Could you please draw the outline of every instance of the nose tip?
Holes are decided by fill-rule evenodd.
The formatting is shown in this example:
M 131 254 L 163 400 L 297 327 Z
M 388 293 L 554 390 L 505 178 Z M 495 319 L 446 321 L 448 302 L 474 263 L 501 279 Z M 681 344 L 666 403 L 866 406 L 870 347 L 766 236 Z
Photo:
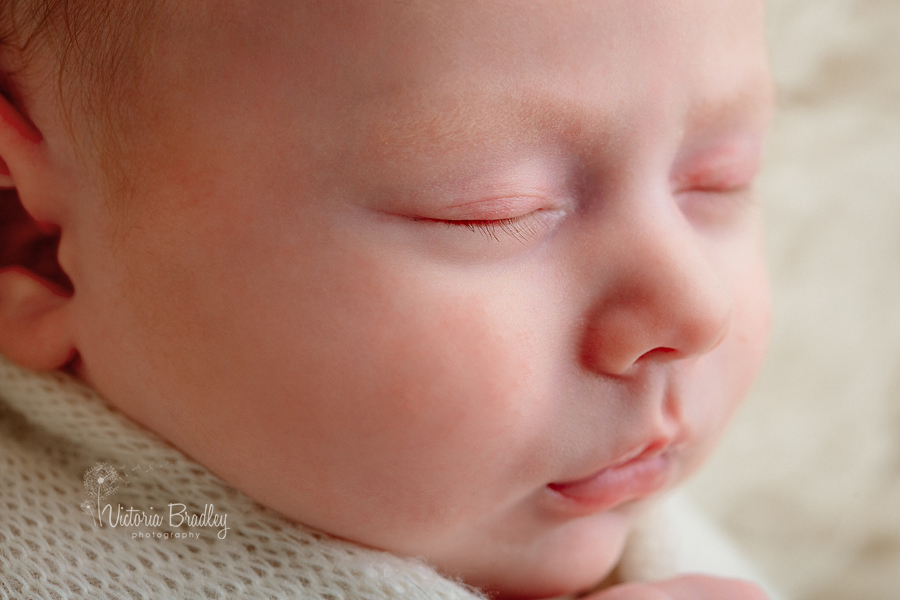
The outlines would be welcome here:
M 718 346 L 726 335 L 731 322 L 732 302 L 730 292 L 713 267 L 697 249 L 686 250 L 682 245 L 679 252 L 666 252 L 664 259 L 648 259 L 648 253 L 635 253 L 633 261 L 628 261 L 608 288 L 614 291 L 602 295 L 588 317 L 583 348 L 583 361 L 589 369 L 608 375 L 624 376 L 638 363 L 676 361 L 706 354 Z

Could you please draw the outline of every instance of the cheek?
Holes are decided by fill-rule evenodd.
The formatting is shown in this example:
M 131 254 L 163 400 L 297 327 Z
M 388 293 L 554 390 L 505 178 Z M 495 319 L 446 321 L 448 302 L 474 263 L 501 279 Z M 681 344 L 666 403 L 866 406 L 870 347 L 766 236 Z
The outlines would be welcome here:
M 427 527 L 443 527 L 457 521 L 460 513 L 475 514 L 516 490 L 522 473 L 510 461 L 523 461 L 541 428 L 540 405 L 522 401 L 530 382 L 534 354 L 521 315 L 509 312 L 500 300 L 507 297 L 477 277 L 431 272 L 390 256 L 344 249 L 340 256 L 321 257 L 293 283 L 285 273 L 276 276 L 282 285 L 279 295 L 266 299 L 266 310 L 250 311 L 258 316 L 248 331 L 268 331 L 266 358 L 259 357 L 259 367 L 271 372 L 265 404 L 248 414 L 266 434 L 254 452 L 268 455 L 268 470 L 302 474 L 303 496 L 311 501 L 299 510 L 331 505 L 329 514 L 297 514 L 296 496 L 279 497 L 275 506 L 315 526 L 319 518 L 333 533 L 353 532 L 358 540 L 363 522 L 370 535 L 417 522 L 420 536 L 428 535 Z M 272 289 L 272 282 L 259 281 L 254 287 Z M 463 490 L 460 483 L 477 482 Z
M 729 419 L 745 397 L 760 369 L 765 355 L 771 318 L 771 312 L 768 279 L 762 250 L 757 240 L 761 237 L 757 226 L 747 228 L 745 235 L 737 236 L 728 243 L 714 246 L 708 254 L 732 296 L 732 311 L 730 327 L 724 339 L 711 353 L 701 357 L 695 362 L 682 365 L 678 381 L 684 398 L 683 413 L 698 446 L 691 460 L 692 468 L 697 467 L 713 448 L 725 429 Z
M 731 283 L 735 298 L 730 363 L 737 379 L 736 385 L 745 392 L 749 388 L 761 367 L 767 349 L 772 317 L 772 312 L 769 279 L 763 251 L 760 242 L 744 253 L 738 268 L 732 271 Z M 755 239 L 762 238 L 760 232 Z

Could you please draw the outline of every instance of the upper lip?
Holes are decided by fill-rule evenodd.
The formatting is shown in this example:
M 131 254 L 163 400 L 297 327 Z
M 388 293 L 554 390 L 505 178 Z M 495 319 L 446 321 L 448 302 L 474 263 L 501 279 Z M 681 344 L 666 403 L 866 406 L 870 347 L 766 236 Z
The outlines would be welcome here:
M 675 453 L 686 444 L 690 443 L 690 430 L 679 411 L 669 407 L 681 405 L 676 384 L 663 370 L 657 369 L 652 365 L 645 365 L 628 388 L 624 390 L 625 394 L 639 406 L 638 420 L 646 424 L 640 431 L 626 437 L 609 440 L 613 443 L 606 447 L 607 452 L 600 454 L 596 448 L 576 462 L 568 462 L 568 468 L 562 471 L 563 478 L 548 484 L 553 487 L 567 486 L 588 481 L 605 471 L 614 470 L 630 463 L 637 463 L 654 458 L 664 453 Z

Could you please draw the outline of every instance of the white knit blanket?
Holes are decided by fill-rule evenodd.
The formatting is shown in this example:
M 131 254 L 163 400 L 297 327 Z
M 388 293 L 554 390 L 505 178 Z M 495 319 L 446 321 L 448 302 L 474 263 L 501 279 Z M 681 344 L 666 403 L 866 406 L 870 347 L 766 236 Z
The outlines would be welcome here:
M 289 522 L 236 491 L 173 448 L 108 407 L 93 391 L 63 374 L 37 375 L 0 360 L 0 598 L 147 598 L 208 599 L 212 598 L 419 599 L 471 599 L 481 597 L 477 591 L 445 578 L 421 562 L 366 549 Z M 750 572 L 706 523 L 677 500 L 663 503 L 636 528 L 618 571 L 628 581 L 666 577 L 688 570 L 748 576 Z

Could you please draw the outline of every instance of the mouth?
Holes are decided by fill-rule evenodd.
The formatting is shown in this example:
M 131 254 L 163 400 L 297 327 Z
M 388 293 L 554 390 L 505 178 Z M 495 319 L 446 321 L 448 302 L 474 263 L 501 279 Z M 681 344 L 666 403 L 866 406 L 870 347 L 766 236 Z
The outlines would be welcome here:
M 668 440 L 655 440 L 627 453 L 612 463 L 584 478 L 568 481 L 551 483 L 546 486 L 549 491 L 578 512 L 591 513 L 604 511 L 633 500 L 643 499 L 656 493 L 666 487 L 671 480 L 674 469 L 673 446 Z

